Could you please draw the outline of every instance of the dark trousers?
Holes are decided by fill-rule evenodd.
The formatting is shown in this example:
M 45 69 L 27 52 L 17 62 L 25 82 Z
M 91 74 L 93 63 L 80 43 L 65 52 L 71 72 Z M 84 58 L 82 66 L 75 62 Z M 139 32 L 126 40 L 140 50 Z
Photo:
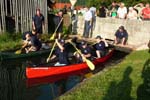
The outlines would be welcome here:
M 85 21 L 84 26 L 84 28 L 83 37 L 88 38 L 89 37 L 90 25 L 90 21 Z

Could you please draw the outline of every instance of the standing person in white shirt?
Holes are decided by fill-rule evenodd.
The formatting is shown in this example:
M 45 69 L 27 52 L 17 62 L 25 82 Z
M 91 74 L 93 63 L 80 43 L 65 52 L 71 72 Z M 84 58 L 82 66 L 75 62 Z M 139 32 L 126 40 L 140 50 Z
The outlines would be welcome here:
M 96 19 L 96 8 L 94 4 L 90 9 L 90 10 L 92 14 L 92 19 L 91 26 L 91 30 L 90 37 L 92 37 L 93 31 L 95 29 Z
M 117 12 L 118 18 L 123 19 L 125 19 L 127 14 L 127 9 L 124 4 L 125 3 L 120 3 L 120 7 L 119 7 Z
M 90 10 L 89 11 L 87 7 L 86 9 L 86 13 L 84 15 L 84 21 L 85 19 L 84 28 L 83 37 L 88 38 L 89 37 L 89 33 L 91 26 L 92 18 L 92 14 Z
M 138 14 L 137 13 L 133 8 L 134 7 L 129 7 L 129 11 L 127 15 L 127 19 L 132 20 L 136 20 L 138 18 Z

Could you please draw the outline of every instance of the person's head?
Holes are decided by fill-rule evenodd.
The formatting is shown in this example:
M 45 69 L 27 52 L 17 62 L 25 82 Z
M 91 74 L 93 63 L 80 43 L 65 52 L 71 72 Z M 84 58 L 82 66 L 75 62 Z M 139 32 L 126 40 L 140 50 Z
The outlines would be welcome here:
M 41 12 L 40 14 L 40 9 L 38 9 L 40 8 L 36 9 L 36 15 L 40 16 Z
M 122 8 L 126 5 L 122 2 L 120 4 L 121 9 Z
M 76 37 L 75 36 L 72 40 L 72 42 L 76 43 L 78 38 Z
M 30 34 L 28 33 L 25 35 L 26 39 L 26 40 L 30 40 L 31 38 Z
M 101 36 L 97 36 L 96 39 L 97 42 L 99 42 L 103 39 L 102 38 Z
M 58 16 L 62 17 L 63 15 L 63 11 L 60 10 L 58 13 Z
M 134 10 L 133 7 L 129 7 L 129 11 L 132 12 Z
M 150 4 L 148 3 L 144 6 L 147 8 L 149 8 L 150 6 Z
M 124 30 L 124 26 L 120 26 L 119 29 L 120 32 L 123 32 Z
M 86 48 L 87 46 L 87 42 L 85 41 L 83 41 L 81 42 L 82 48 Z
M 65 40 L 64 39 L 60 39 L 58 40 L 61 45 L 64 45 L 65 44 Z
M 116 1 L 113 1 L 112 4 L 112 6 L 116 6 Z

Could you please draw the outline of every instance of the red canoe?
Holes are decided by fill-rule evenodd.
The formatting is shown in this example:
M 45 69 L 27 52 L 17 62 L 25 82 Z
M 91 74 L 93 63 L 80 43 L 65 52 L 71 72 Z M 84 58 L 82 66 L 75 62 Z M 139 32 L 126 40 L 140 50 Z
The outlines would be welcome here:
M 28 85 L 31 85 L 37 83 L 42 83 L 53 82 L 57 81 L 61 79 L 67 78 L 68 76 L 75 75 L 80 75 L 89 71 L 90 70 L 86 63 L 79 63 L 81 64 L 76 64 L 65 66 L 60 66 L 56 67 L 52 66 L 46 67 L 27 67 L 26 69 L 26 73 L 27 81 Z M 112 57 L 114 50 L 113 50 L 104 57 L 97 59 L 96 59 L 93 61 L 92 61 L 95 66 L 101 63 L 103 63 L 107 61 L 110 57 Z

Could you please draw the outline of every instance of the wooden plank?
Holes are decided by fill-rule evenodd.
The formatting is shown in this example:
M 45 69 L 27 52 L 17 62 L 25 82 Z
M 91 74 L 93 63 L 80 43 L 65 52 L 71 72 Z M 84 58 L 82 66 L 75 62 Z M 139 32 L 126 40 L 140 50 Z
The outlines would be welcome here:
M 0 5 L 1 3 L 1 13 L 2 25 L 2 32 L 6 31 L 6 26 L 5 17 L 5 13 L 4 9 L 5 11 L 4 6 L 4 0 L 0 0 L 1 1 Z

